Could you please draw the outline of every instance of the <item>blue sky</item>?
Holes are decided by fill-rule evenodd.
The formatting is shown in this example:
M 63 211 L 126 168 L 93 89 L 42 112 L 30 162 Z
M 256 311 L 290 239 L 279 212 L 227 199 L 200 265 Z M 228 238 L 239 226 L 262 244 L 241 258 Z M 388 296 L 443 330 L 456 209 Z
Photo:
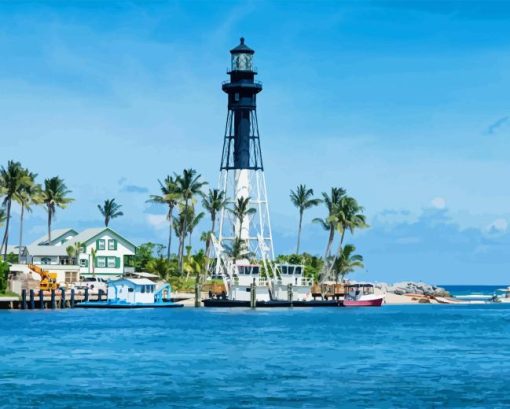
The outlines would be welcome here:
M 510 275 L 510 197 L 507 192 L 510 175 L 510 105 L 508 101 L 510 86 L 510 2 L 385 1 L 327 2 L 119 2 L 0 2 L 0 161 L 18 160 L 44 177 L 63 176 L 77 201 L 57 215 L 56 226 L 84 228 L 102 223 L 96 205 L 113 196 L 124 205 L 125 217 L 113 221 L 113 227 L 137 242 L 167 240 L 162 208 L 145 204 L 148 193 L 157 193 L 157 179 L 189 166 L 196 168 L 212 185 L 216 186 L 226 110 L 226 97 L 219 88 L 229 62 L 228 50 L 237 44 L 241 34 L 256 52 L 255 59 L 265 89 L 259 97 L 259 121 L 277 253 L 294 249 L 297 213 L 288 200 L 289 189 L 304 182 L 318 193 L 342 185 L 365 206 L 371 228 L 348 238 L 366 258 L 366 271 L 359 272 L 356 278 L 386 281 L 421 279 L 438 283 L 508 283 Z M 306 251 L 322 254 L 327 236 L 310 219 L 324 213 L 320 207 L 306 214 L 303 240 Z M 41 208 L 27 218 L 27 240 L 45 233 L 45 213 Z M 18 234 L 15 222 L 12 238 Z

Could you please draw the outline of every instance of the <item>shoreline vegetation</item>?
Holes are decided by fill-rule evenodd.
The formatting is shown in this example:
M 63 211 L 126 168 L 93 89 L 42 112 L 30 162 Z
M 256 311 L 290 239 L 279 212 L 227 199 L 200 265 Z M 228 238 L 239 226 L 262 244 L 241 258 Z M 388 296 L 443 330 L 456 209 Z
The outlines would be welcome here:
M 226 197 L 221 190 L 208 188 L 208 184 L 195 169 L 190 168 L 157 180 L 159 192 L 149 195 L 146 202 L 161 205 L 165 210 L 168 227 L 168 244 L 149 242 L 139 245 L 133 263 L 135 270 L 157 274 L 160 279 L 171 284 L 176 292 L 191 293 L 197 282 L 204 283 L 216 261 L 212 250 L 211 239 L 216 227 L 219 214 L 224 210 L 230 212 L 240 225 L 257 211 L 249 206 L 249 198 L 241 198 L 236 202 Z M 346 281 L 347 276 L 364 267 L 364 259 L 354 245 L 346 242 L 346 238 L 353 235 L 357 230 L 368 228 L 363 207 L 341 187 L 333 187 L 316 198 L 313 189 L 301 183 L 289 195 L 290 201 L 297 211 L 296 253 L 292 254 L 280 254 L 275 258 L 276 263 L 300 264 L 304 266 L 304 275 L 317 283 L 334 282 L 338 283 Z M 0 293 L 6 292 L 9 263 L 19 263 L 19 255 L 8 251 L 13 215 L 13 206 L 19 206 L 19 226 L 18 249 L 24 246 L 23 237 L 25 212 L 32 212 L 36 206 L 43 207 L 47 214 L 47 241 L 51 241 L 52 226 L 58 209 L 66 209 L 74 200 L 64 180 L 57 176 L 44 179 L 42 184 L 37 183 L 38 174 L 23 167 L 20 162 L 8 161 L 7 165 L 0 167 L 0 227 L 3 231 L 0 253 L 4 261 L 0 261 Z M 325 249 L 322 256 L 314 255 L 302 250 L 301 240 L 306 210 L 321 205 L 326 213 L 322 218 L 314 218 L 312 222 L 321 225 L 325 232 Z M 122 205 L 112 198 L 97 206 L 106 226 L 123 216 Z M 233 260 L 254 257 L 247 249 L 247 244 L 239 237 L 229 246 L 225 246 L 228 254 Z M 200 223 L 206 216 L 209 220 L 209 229 L 200 233 L 200 245 L 193 249 L 192 237 Z M 177 241 L 176 252 L 172 247 L 174 237 Z M 71 254 L 75 249 L 69 248 Z

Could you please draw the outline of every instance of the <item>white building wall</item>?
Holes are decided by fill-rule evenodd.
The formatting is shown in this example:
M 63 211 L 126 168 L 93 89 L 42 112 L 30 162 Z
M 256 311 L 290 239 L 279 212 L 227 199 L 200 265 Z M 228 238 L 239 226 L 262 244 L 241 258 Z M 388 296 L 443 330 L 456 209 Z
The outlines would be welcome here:
M 87 266 L 80 267 L 80 272 L 82 275 L 89 276 L 95 273 L 96 276 L 101 278 L 110 279 L 121 276 L 124 271 L 124 256 L 130 255 L 134 255 L 134 252 L 128 243 L 107 231 L 104 232 L 104 233 L 98 236 L 86 246 L 85 253 L 80 253 L 80 260 L 87 260 Z M 109 248 L 109 241 L 116 240 L 116 250 Z M 92 249 L 96 249 L 96 262 L 93 267 Z M 98 248 L 98 240 L 104 240 L 104 249 Z M 109 264 L 109 260 L 111 263 L 114 257 L 118 259 L 117 264 Z M 101 263 L 103 259 L 105 261 L 104 268 Z

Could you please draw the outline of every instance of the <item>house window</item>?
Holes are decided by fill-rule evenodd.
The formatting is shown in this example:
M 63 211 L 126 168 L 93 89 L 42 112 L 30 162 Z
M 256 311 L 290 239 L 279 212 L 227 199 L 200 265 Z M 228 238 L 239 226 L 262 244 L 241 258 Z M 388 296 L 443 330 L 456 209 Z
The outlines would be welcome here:
M 97 249 L 100 250 L 105 250 L 105 241 L 104 239 L 100 239 L 98 240 L 97 241 Z
M 102 268 L 106 267 L 106 258 L 104 257 L 97 257 L 96 262 L 96 266 L 100 268 Z
M 41 264 L 46 265 L 52 264 L 51 263 L 51 258 L 47 257 L 43 257 L 42 259 L 41 257 Z
M 108 250 L 117 250 L 117 241 L 115 239 L 112 239 L 108 240 Z
M 107 260 L 107 267 L 110 268 L 115 268 L 116 266 L 116 261 L 115 257 L 108 257 Z

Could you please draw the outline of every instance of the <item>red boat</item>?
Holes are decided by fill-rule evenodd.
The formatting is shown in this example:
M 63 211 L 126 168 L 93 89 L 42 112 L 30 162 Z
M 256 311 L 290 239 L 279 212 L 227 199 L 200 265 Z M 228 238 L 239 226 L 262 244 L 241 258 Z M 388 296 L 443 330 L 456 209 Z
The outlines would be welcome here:
M 384 300 L 384 294 L 374 294 L 374 287 L 372 284 L 364 283 L 360 283 L 358 284 L 349 284 L 345 286 L 345 295 L 343 303 L 344 307 L 380 307 Z

